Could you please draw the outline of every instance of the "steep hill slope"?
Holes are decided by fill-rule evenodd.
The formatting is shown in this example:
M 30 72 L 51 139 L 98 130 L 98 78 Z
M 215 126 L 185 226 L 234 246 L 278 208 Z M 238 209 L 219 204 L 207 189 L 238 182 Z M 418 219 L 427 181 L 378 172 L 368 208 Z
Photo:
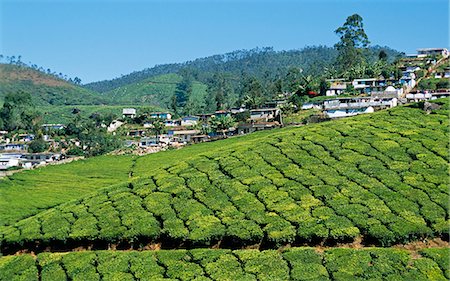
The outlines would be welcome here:
M 0 64 L 0 104 L 7 93 L 14 93 L 19 91 L 23 91 L 31 94 L 35 105 L 61 105 L 84 104 L 100 104 L 105 103 L 107 99 L 101 96 L 93 91 L 71 84 L 66 81 L 25 66 L 21 66 L 6 64 Z
M 171 73 L 173 74 L 167 74 L 154 77 L 130 84 L 125 85 L 108 92 L 101 94 L 104 96 L 112 100 L 118 104 L 130 104 L 153 105 L 168 108 L 170 104 L 172 96 L 175 94 L 176 88 L 176 84 L 180 82 L 182 79 L 179 75 Z M 206 94 L 206 85 L 199 82 L 194 82 L 193 87 L 192 98 L 203 98 Z
M 151 243 L 158 243 L 164 248 L 179 247 L 215 246 L 235 248 L 253 244 L 263 248 L 272 248 L 288 244 L 329 244 L 359 241 L 364 245 L 389 245 L 435 237 L 448 239 L 449 214 L 448 165 L 449 133 L 448 100 L 444 100 L 442 109 L 429 114 L 418 108 L 402 107 L 367 115 L 298 128 L 289 128 L 234 138 L 224 141 L 197 145 L 177 151 L 164 152 L 135 159 L 131 169 L 132 178 L 120 184 L 104 188 L 86 196 L 79 195 L 76 200 L 62 204 L 0 228 L 0 242 L 3 252 L 14 252 L 23 248 L 34 249 L 65 247 L 70 249 L 78 247 L 105 247 L 116 244 L 139 248 Z M 5 202 L 5 213 L 11 212 Z

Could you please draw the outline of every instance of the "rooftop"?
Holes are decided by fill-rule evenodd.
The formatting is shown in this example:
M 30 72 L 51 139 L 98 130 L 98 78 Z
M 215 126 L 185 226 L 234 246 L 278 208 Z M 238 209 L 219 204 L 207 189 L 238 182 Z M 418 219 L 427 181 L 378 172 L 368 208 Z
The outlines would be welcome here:
M 275 111 L 280 109 L 277 108 L 261 108 L 257 109 L 250 110 L 251 112 L 255 112 L 268 111 Z

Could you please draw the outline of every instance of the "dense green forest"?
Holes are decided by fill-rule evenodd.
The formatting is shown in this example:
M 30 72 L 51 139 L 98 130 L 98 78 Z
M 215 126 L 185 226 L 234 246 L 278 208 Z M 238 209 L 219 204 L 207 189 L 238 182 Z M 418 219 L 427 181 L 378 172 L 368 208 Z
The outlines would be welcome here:
M 111 80 L 100 81 L 86 84 L 84 86 L 89 89 L 99 92 L 107 92 L 119 87 L 163 74 L 173 73 L 177 73 L 182 69 L 192 69 L 200 82 L 206 82 L 214 73 L 223 72 L 232 75 L 235 79 L 244 73 L 262 79 L 271 76 L 281 76 L 286 74 L 289 68 L 293 67 L 302 68 L 307 75 L 318 75 L 322 74 L 326 67 L 331 67 L 338 54 L 337 50 L 333 47 L 321 46 L 311 46 L 299 50 L 281 51 L 275 51 L 272 47 L 258 48 L 247 50 L 239 50 L 224 54 L 215 55 L 186 62 L 160 65 L 131 73 Z M 401 55 L 401 53 L 388 47 L 374 46 L 369 48 L 368 56 L 368 60 L 372 62 L 378 59 L 378 54 L 382 49 L 386 52 L 390 61 Z
M 160 106 L 179 114 L 195 114 L 244 105 L 248 107 L 257 107 L 267 101 L 282 97 L 287 93 L 296 93 L 301 96 L 311 92 L 323 95 L 327 85 L 325 79 L 330 78 L 345 77 L 350 78 L 380 76 L 378 75 L 397 76 L 398 72 L 391 63 L 402 55 L 398 52 L 386 47 L 374 47 L 363 49 L 361 63 L 344 68 L 340 67 L 341 63 L 337 63 L 340 51 L 335 48 L 320 46 L 318 47 L 308 47 L 301 50 L 276 52 L 271 48 L 258 48 L 248 51 L 244 50 L 195 60 L 181 64 L 167 65 L 163 68 L 166 74 L 160 74 L 160 66 L 131 74 L 109 81 L 104 81 L 85 85 L 86 88 L 102 92 L 102 96 L 118 104 L 144 104 Z M 294 103 L 300 102 L 294 99 Z

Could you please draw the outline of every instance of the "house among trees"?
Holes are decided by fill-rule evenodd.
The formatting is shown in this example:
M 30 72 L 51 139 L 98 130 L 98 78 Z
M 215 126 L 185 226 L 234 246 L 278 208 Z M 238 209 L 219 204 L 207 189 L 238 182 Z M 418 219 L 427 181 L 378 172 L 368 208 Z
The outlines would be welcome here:
M 349 86 L 352 86 L 354 90 L 361 94 L 372 94 L 373 92 L 377 92 L 384 91 L 386 87 L 394 85 L 399 83 L 402 84 L 407 84 L 408 86 L 415 85 L 414 75 L 409 77 L 401 77 L 405 79 L 398 80 L 393 78 L 386 79 L 381 77 L 382 78 L 365 78 L 355 79 L 350 82 L 343 79 L 330 79 L 326 81 L 331 84 L 326 91 L 326 96 L 335 96 L 343 94 L 348 91 Z
M 346 80 L 342 78 L 343 79 L 327 79 L 326 82 L 328 82 L 330 85 L 328 89 L 326 91 L 326 96 L 334 96 L 343 94 L 347 88 L 347 85 L 351 82 L 346 82 Z
M 108 132 L 113 132 L 117 130 L 118 128 L 124 124 L 125 123 L 117 120 L 113 120 L 108 126 L 107 129 Z
M 28 146 L 27 144 L 19 143 L 10 143 L 8 144 L 0 144 L 0 151 L 17 152 L 26 151 L 28 150 Z
M 125 108 L 122 110 L 122 114 L 123 118 L 135 118 L 136 116 L 136 109 L 134 108 Z
M 263 108 L 259 109 L 256 109 L 250 110 L 250 120 L 253 122 L 263 121 L 265 122 L 274 121 L 278 121 L 281 125 L 282 123 L 281 114 L 281 110 L 278 108 Z
M 230 114 L 230 112 L 226 110 L 217 110 L 219 111 L 215 111 L 214 116 L 219 118 L 222 117 L 229 116 Z
M 155 112 L 150 114 L 150 118 L 157 119 L 167 120 L 171 120 L 172 116 L 172 114 L 167 112 Z
M 194 126 L 198 124 L 200 118 L 195 116 L 186 116 L 181 119 L 181 126 Z
M 252 133 L 256 131 L 266 130 L 273 129 L 281 127 L 280 123 L 276 121 L 272 121 L 268 122 L 262 121 L 263 122 L 249 123 L 243 123 L 239 124 L 237 130 L 239 135 L 240 134 L 248 134 Z
M 250 110 L 250 117 L 246 122 L 242 122 L 238 124 L 237 130 L 238 134 L 247 134 L 262 130 L 271 129 L 277 128 L 282 126 L 283 124 L 282 122 L 281 109 L 277 108 L 262 108 Z
M 336 118 L 353 116 L 358 114 L 373 113 L 377 109 L 381 109 L 390 108 L 394 107 L 398 105 L 398 98 L 384 98 L 362 97 L 357 97 L 355 98 L 341 98 L 337 99 L 327 100 L 323 102 L 323 110 L 326 115 L 330 118 Z
M 166 135 L 160 135 L 157 139 L 156 136 L 154 136 L 144 137 L 140 139 L 139 144 L 140 147 L 149 147 L 164 146 L 169 144 L 169 137 Z
M 40 127 L 42 127 L 44 131 L 48 132 L 50 130 L 61 130 L 65 128 L 65 125 L 63 124 L 44 124 Z
M 35 139 L 35 135 L 33 134 L 19 134 L 16 136 L 16 140 L 19 142 L 30 142 L 34 140 Z
M 408 102 L 416 102 L 428 100 L 432 98 L 432 94 L 430 93 L 420 93 L 414 92 L 416 93 L 410 93 L 406 94 L 406 98 Z
M 209 114 L 203 113 L 205 114 L 199 114 L 195 116 L 199 117 L 199 120 L 203 122 L 203 123 L 207 123 L 214 115 L 215 114 Z
M 173 129 L 169 129 L 168 131 L 168 135 L 171 141 L 171 142 L 186 143 L 193 141 L 193 137 L 198 135 L 200 134 L 200 130 L 187 130 L 183 128 L 177 128 Z
M 373 98 L 398 98 L 402 96 L 403 94 L 403 88 L 397 89 L 392 86 L 388 86 L 384 91 L 375 91 L 371 92 L 370 96 Z
M 0 170 L 6 170 L 12 167 L 18 167 L 20 162 L 19 157 L 18 157 L 14 155 L 0 155 Z
M 417 50 L 417 57 L 422 57 L 431 56 L 440 55 L 443 57 L 448 57 L 449 55 L 450 54 L 448 49 L 444 48 L 423 48 Z
M 175 127 L 182 126 L 182 120 L 179 119 L 175 120 L 168 119 L 164 121 L 164 125 L 167 127 Z
M 140 136 L 144 136 L 146 132 L 147 131 L 143 130 L 138 129 L 136 130 L 130 130 L 127 134 L 127 136 L 136 137 Z

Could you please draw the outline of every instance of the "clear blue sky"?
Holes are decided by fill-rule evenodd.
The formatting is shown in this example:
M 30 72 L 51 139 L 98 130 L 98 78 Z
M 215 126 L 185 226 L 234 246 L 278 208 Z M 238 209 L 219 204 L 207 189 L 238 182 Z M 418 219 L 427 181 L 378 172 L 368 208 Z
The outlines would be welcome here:
M 0 0 L 0 53 L 6 56 L 21 55 L 24 62 L 32 62 L 55 71 L 64 73 L 72 77 L 79 76 L 83 83 L 112 78 L 159 64 L 179 62 L 240 49 L 271 46 L 278 50 L 298 49 L 310 45 L 333 45 L 338 39 L 333 31 L 344 23 L 347 16 L 358 12 L 363 18 L 366 31 L 372 44 L 385 45 L 407 53 L 414 53 L 418 47 L 449 47 L 449 0 L 362 0 L 256 1 L 228 1 L 224 0 L 196 1 L 183 0 L 175 1 L 99 1 L 42 1 Z

